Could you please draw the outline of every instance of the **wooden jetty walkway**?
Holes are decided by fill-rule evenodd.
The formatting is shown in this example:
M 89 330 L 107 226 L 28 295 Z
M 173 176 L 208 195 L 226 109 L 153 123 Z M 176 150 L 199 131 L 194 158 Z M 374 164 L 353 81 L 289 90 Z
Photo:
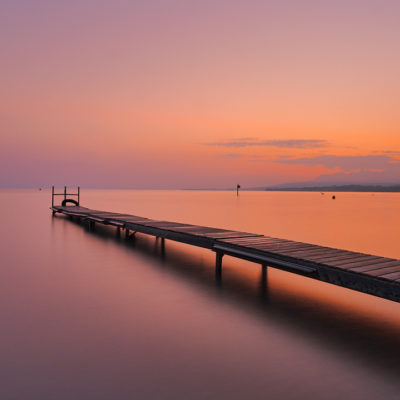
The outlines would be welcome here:
M 222 257 L 227 255 L 260 264 L 264 267 L 270 266 L 347 288 L 377 296 L 394 301 L 400 302 L 400 260 L 326 247 L 256 234 L 167 221 L 154 220 L 133 215 L 94 210 L 80 206 L 78 201 L 69 200 L 66 188 L 62 194 L 55 194 L 53 188 L 52 204 L 51 208 L 53 215 L 59 213 L 86 221 L 92 229 L 96 223 L 115 226 L 120 231 L 124 228 L 127 238 L 131 237 L 138 233 L 146 234 L 161 238 L 163 247 L 165 239 L 171 240 L 209 249 L 216 253 L 216 271 L 220 276 L 222 269 Z M 63 205 L 54 205 L 54 197 L 58 195 L 64 195 Z M 75 195 L 79 196 L 79 191 Z

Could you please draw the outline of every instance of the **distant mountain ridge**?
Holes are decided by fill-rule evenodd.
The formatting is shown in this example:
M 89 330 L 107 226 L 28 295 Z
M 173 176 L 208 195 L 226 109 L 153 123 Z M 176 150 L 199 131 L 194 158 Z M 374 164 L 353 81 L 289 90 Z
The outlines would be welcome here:
M 288 186 L 284 185 L 280 186 L 266 187 L 264 189 L 258 188 L 252 188 L 247 190 L 254 190 L 277 191 L 300 191 L 331 192 L 400 192 L 400 184 L 388 185 L 372 185 L 350 184 L 343 185 L 336 185 L 306 186 Z

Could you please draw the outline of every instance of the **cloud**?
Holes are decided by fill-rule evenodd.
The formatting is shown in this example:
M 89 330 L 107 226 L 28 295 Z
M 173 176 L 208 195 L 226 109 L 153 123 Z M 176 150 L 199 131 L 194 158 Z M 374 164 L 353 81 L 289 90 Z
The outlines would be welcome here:
M 353 184 L 398 184 L 399 182 L 398 175 L 399 177 L 399 168 L 392 167 L 385 170 L 368 170 L 366 169 L 355 172 L 348 173 L 344 172 L 340 172 L 332 174 L 324 174 L 308 182 L 308 184 L 328 184 L 332 185 Z
M 380 153 L 385 154 L 387 154 L 392 156 L 396 156 L 396 157 L 400 156 L 400 151 L 397 151 L 387 150 Z
M 317 148 L 326 146 L 329 143 L 325 140 L 313 139 L 306 139 L 284 140 L 260 140 L 256 138 L 238 138 L 227 141 L 206 143 L 206 145 L 211 146 L 217 146 L 231 148 L 252 147 L 259 146 L 264 146 L 284 148 L 298 148 L 302 149 L 309 148 Z
M 323 165 L 331 170 L 329 173 L 318 176 L 310 181 L 287 184 L 286 186 L 297 186 L 330 185 L 357 184 L 399 184 L 400 164 L 397 159 L 392 156 L 380 155 L 348 156 L 338 156 L 330 155 L 305 158 L 281 158 L 274 161 L 280 163 L 294 165 L 306 165 L 310 166 Z
M 396 161 L 391 156 L 385 155 L 376 155 L 354 156 L 345 156 L 323 155 L 321 156 L 302 158 L 292 158 L 282 157 L 275 161 L 282 164 L 301 165 L 306 165 L 310 166 L 323 165 L 330 169 L 335 168 L 340 168 L 347 171 L 356 169 L 369 170 L 373 169 L 378 170 L 386 169 Z
M 227 158 L 238 158 L 243 156 L 241 154 L 233 153 L 225 153 L 227 154 L 223 154 L 220 156 Z

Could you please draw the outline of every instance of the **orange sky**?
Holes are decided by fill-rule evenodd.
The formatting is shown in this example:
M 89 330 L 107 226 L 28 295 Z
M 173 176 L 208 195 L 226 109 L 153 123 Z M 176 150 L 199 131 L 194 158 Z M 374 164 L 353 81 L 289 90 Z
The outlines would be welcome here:
M 399 183 L 400 127 L 399 99 L 400 41 L 400 4 L 397 0 L 299 1 L 180 1 L 176 0 L 35 2 L 6 0 L 0 3 L 1 84 L 0 99 L 0 187 L 46 186 L 53 184 L 104 187 L 159 188 L 230 187 L 238 183 L 250 187 L 316 179 L 321 182 Z

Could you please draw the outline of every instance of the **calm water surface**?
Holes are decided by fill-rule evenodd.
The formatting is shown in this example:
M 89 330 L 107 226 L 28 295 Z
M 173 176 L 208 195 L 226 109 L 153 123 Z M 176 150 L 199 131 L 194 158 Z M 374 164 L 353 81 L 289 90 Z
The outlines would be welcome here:
M 93 233 L 61 216 L 52 218 L 49 209 L 50 192 L 1 190 L 0 195 L 1 266 L 0 271 L 0 399 L 85 399 L 339 399 L 399 399 L 400 388 L 400 304 L 366 295 L 269 268 L 267 282 L 263 281 L 259 265 L 224 257 L 222 283 L 216 283 L 213 252 L 167 241 L 164 258 L 157 240 L 142 235 L 134 242 L 118 238 L 114 228 L 99 227 Z M 82 190 L 82 205 L 92 208 L 131 213 L 147 217 L 241 230 L 386 256 L 400 258 L 400 194 L 338 193 L 336 199 L 317 193 L 242 192 L 238 198 L 231 192 L 178 191 L 114 191 Z

